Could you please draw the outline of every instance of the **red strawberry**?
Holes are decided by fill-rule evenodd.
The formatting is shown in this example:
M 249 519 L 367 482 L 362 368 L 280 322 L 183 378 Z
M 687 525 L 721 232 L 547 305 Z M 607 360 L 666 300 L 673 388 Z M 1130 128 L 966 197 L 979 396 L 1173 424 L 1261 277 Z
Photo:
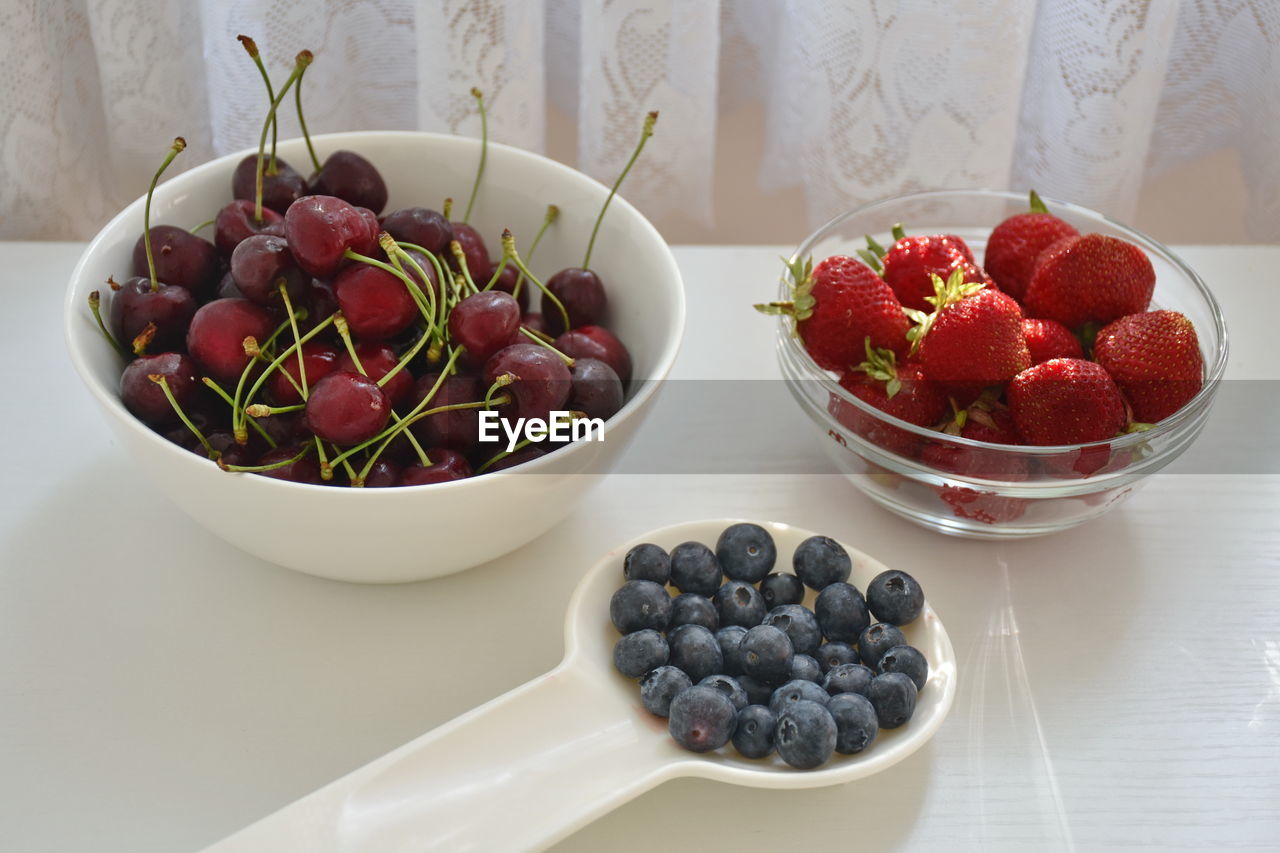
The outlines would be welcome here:
M 1026 443 L 1037 445 L 1079 444 L 1102 441 L 1113 437 L 1127 426 L 1125 403 L 1115 383 L 1099 364 L 1079 359 L 1054 359 L 1026 369 L 1013 378 L 1006 390 L 1009 407 L 1018 431 Z
M 1056 358 L 1067 358 L 1084 359 L 1084 353 L 1080 341 L 1063 325 L 1053 320 L 1035 319 L 1024 319 L 1022 324 L 1024 336 L 1030 353 L 1032 365 L 1037 364 Z
M 910 333 L 926 375 L 932 380 L 951 386 L 976 387 L 1002 384 L 1030 365 L 1030 357 L 1022 330 L 1022 313 L 1016 301 L 997 290 L 963 282 L 963 273 L 957 269 L 946 283 L 935 277 L 936 294 L 933 300 L 938 307 L 929 316 L 918 312 L 908 314 L 919 323 Z
M 1110 323 L 1099 332 L 1094 345 L 1094 358 L 1112 377 L 1132 407 L 1134 420 L 1147 423 L 1156 423 L 1177 411 L 1200 390 L 1203 380 L 1203 360 L 1195 330 L 1189 318 L 1176 311 L 1161 310 L 1127 316 Z
M 950 485 L 932 487 L 944 503 L 948 504 L 956 517 L 991 524 L 1013 521 L 1023 516 L 1031 502 L 1029 499 L 1003 496 L 995 492 L 981 491 L 966 487 Z
M 974 264 L 971 251 L 961 238 L 951 235 L 903 236 L 901 226 L 895 226 L 893 234 L 897 240 L 887 252 L 877 251 L 880 247 L 868 238 L 872 251 L 882 256 L 883 277 L 905 308 L 927 311 L 931 307 L 926 300 L 934 295 L 931 276 L 935 275 L 946 281 L 955 270 L 961 271 L 965 282 L 990 284 L 990 278 Z
M 941 388 L 926 378 L 918 363 L 908 362 L 898 365 L 892 351 L 872 349 L 869 340 L 866 344 L 867 359 L 841 378 L 840 384 L 855 397 L 891 416 L 918 426 L 931 426 L 937 423 L 947 411 L 947 399 Z M 870 441 L 897 453 L 908 455 L 918 439 L 911 433 L 875 418 L 833 394 L 828 409 L 842 424 Z
M 984 268 L 1000 289 L 1019 300 L 1023 300 L 1038 254 L 1062 238 L 1078 236 L 1078 230 L 1049 212 L 1034 190 L 1030 193 L 1030 212 L 1014 215 L 1001 222 L 991 233 L 984 253 Z
M 933 467 L 953 473 L 968 476 L 1002 480 L 1025 480 L 1029 471 L 1026 458 L 1002 449 L 963 446 L 953 442 L 938 440 L 927 445 L 920 454 L 921 460 Z M 987 393 L 966 409 L 959 410 L 953 422 L 944 429 L 944 433 L 986 443 L 1012 445 L 1022 444 L 1008 407 L 993 400 L 994 395 Z
M 1155 274 L 1151 262 L 1138 246 L 1120 239 L 1100 234 L 1089 234 L 1083 236 L 1063 239 L 1045 249 L 1037 259 L 1023 300 L 1028 316 L 1056 320 L 1071 329 L 1078 329 L 1088 322 L 1104 324 L 1124 316 L 1145 311 L 1155 287 Z
M 813 269 L 811 260 L 789 263 L 793 284 L 793 301 L 755 305 L 756 309 L 767 314 L 790 314 L 796 318 L 796 333 L 815 362 L 824 369 L 842 372 L 862 361 L 865 341 L 869 338 L 872 347 L 904 354 L 908 346 L 905 335 L 910 325 L 897 298 L 887 284 L 867 265 L 851 257 L 837 255 L 828 258 Z

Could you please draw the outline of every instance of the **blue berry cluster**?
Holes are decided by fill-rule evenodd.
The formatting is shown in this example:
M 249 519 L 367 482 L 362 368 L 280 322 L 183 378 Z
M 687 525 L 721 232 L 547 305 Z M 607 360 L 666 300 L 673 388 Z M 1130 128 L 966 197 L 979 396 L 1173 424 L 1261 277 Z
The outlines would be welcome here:
M 742 756 L 754 759 L 777 753 L 789 765 L 802 770 L 820 767 L 836 753 L 855 754 L 867 749 L 880 731 L 908 723 L 929 674 L 926 656 L 908 644 L 899 627 L 917 619 L 925 602 L 921 586 L 906 572 L 886 571 L 871 580 L 865 595 L 848 581 L 853 564 L 842 546 L 826 536 L 813 536 L 801 543 L 792 556 L 793 573 L 773 572 L 778 553 L 771 534 L 758 524 L 740 523 L 724 529 L 713 550 L 698 542 L 681 543 L 669 552 L 649 542 L 630 549 L 623 562 L 625 581 L 610 601 L 610 618 L 621 635 L 614 648 L 614 667 L 627 678 L 639 679 L 642 704 L 653 714 L 667 718 L 670 735 L 684 748 L 703 753 L 732 744 Z M 803 605 L 806 587 L 817 592 L 811 609 Z

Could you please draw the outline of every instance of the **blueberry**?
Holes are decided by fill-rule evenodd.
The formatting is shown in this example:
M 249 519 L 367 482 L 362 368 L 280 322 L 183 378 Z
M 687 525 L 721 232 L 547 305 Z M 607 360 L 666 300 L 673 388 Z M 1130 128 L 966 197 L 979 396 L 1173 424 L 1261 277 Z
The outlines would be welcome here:
M 905 625 L 916 619 L 922 611 L 924 602 L 924 593 L 918 582 L 910 575 L 905 572 L 890 569 L 877 575 L 867 586 L 867 602 L 871 611 L 879 621 L 896 625 Z
M 864 750 L 877 736 L 879 728 L 877 716 L 874 706 L 865 696 L 852 693 L 845 693 L 832 697 L 826 707 L 836 723 L 837 733 L 835 751 L 842 754 L 855 754 Z
M 624 576 L 629 580 L 648 580 L 664 585 L 670 580 L 670 558 L 666 551 L 655 544 L 644 543 L 631 548 L 624 558 L 623 565 Z
M 708 598 L 694 593 L 682 593 L 672 600 L 671 613 L 669 621 L 668 630 L 673 630 L 677 627 L 688 624 L 700 625 L 714 631 L 719 627 L 719 617 L 713 604 Z
M 775 714 L 780 714 L 786 707 L 799 701 L 811 701 L 825 706 L 831 695 L 822 687 L 810 681 L 800 680 L 794 680 L 788 682 L 775 690 L 770 698 L 769 707 Z
M 683 747 L 695 752 L 704 752 L 717 749 L 729 741 L 736 727 L 737 712 L 732 703 L 723 693 L 711 687 L 693 686 L 679 693 L 670 704 L 668 730 L 672 737 Z
M 745 674 L 737 677 L 737 681 L 747 694 L 750 704 L 767 706 L 772 696 L 774 688 L 770 685 L 751 676 Z
M 813 536 L 803 541 L 796 549 L 793 556 L 793 567 L 796 574 L 805 585 L 819 591 L 831 583 L 847 581 L 850 575 L 852 566 L 850 558 L 843 548 L 834 540 L 825 536 Z
M 752 523 L 739 523 L 726 528 L 718 539 L 715 554 L 726 576 L 732 579 L 752 583 L 760 583 L 774 566 L 777 554 L 773 538 L 764 528 Z
M 924 655 L 914 647 L 907 645 L 900 645 L 889 649 L 882 655 L 877 665 L 877 670 L 881 673 L 900 672 L 910 677 L 917 690 L 923 689 L 928 677 L 928 662 Z
M 668 636 L 670 651 L 669 662 L 685 672 L 696 683 L 709 675 L 718 674 L 723 671 L 723 656 L 714 635 L 709 629 L 700 625 L 683 625 L 672 631 Z
M 796 653 L 812 655 L 818 650 L 823 638 L 814 613 L 801 605 L 787 604 L 772 608 L 764 619 L 763 624 L 776 627 L 788 634 Z
M 779 683 L 785 679 L 788 674 L 794 653 L 793 645 L 787 634 L 775 627 L 768 625 L 760 625 L 750 629 L 741 642 L 740 649 L 744 674 L 748 675 L 767 683 Z
M 647 673 L 640 679 L 640 692 L 642 704 L 649 712 L 661 717 L 668 717 L 670 705 L 676 695 L 692 686 L 692 682 L 688 675 L 674 666 L 664 665 Z
M 741 626 L 731 625 L 721 628 L 715 632 L 716 639 L 721 648 L 724 664 L 723 673 L 735 677 L 743 673 L 740 650 L 741 643 L 748 630 Z
M 619 632 L 625 634 L 644 629 L 666 630 L 671 610 L 671 599 L 664 586 L 651 581 L 635 580 L 626 582 L 613 595 L 610 602 L 610 618 Z
M 814 605 L 815 616 L 823 635 L 829 640 L 851 643 L 856 642 L 861 632 L 870 625 L 870 617 L 865 599 L 857 588 L 845 582 L 838 582 L 827 585 L 817 596 Z
M 754 627 L 762 622 L 768 611 L 764 600 L 759 591 L 749 584 L 738 580 L 728 580 L 716 592 L 713 599 L 720 623 L 724 625 L 736 625 L 748 628 Z
M 793 658 L 788 675 L 790 680 L 798 679 L 818 683 L 822 681 L 823 675 L 822 669 L 817 660 L 808 655 L 796 654 Z
M 823 686 L 828 693 L 833 696 L 844 693 L 853 693 L 867 695 L 871 682 L 876 674 L 869 668 L 860 664 L 850 663 L 840 665 L 831 669 L 824 678 Z
M 892 672 L 875 676 L 868 689 L 867 696 L 875 709 L 880 728 L 885 729 L 897 728 L 910 720 L 915 708 L 917 691 L 913 682 L 907 675 L 897 672 Z
M 671 552 L 670 557 L 671 567 L 670 580 L 681 592 L 694 593 L 708 597 L 712 596 L 721 584 L 722 576 L 721 568 L 713 552 L 703 544 L 696 542 L 687 542 L 676 546 Z
M 738 711 L 736 728 L 732 740 L 734 746 L 740 754 L 747 758 L 757 759 L 766 757 L 774 751 L 774 737 L 776 725 L 776 715 L 766 707 L 758 704 L 751 704 Z
M 623 636 L 615 644 L 613 656 L 615 666 L 620 673 L 629 678 L 638 678 L 647 672 L 667 663 L 669 652 L 668 644 L 664 636 L 654 629 L 643 629 Z
M 857 650 L 847 643 L 835 641 L 826 643 L 819 647 L 816 657 L 825 674 L 835 667 L 842 664 L 855 663 L 860 663 L 861 659 Z
M 710 687 L 719 691 L 728 697 L 736 709 L 740 710 L 749 704 L 747 693 L 737 680 L 730 676 L 719 674 L 714 674 L 706 677 L 698 682 L 698 686 Z
M 886 623 L 876 623 L 863 631 L 859 638 L 859 654 L 863 663 L 875 669 L 881 656 L 891 648 L 901 645 L 906 645 L 905 637 L 897 627 Z
M 798 577 L 789 573 L 774 573 L 767 576 L 760 584 L 760 591 L 768 607 L 772 608 L 782 604 L 798 604 L 802 602 L 804 597 L 804 586 Z
M 837 729 L 834 719 L 825 706 L 811 701 L 802 700 L 789 704 L 778 717 L 775 733 L 776 749 L 785 762 L 798 769 L 810 769 L 821 765 L 832 757 L 837 739 Z

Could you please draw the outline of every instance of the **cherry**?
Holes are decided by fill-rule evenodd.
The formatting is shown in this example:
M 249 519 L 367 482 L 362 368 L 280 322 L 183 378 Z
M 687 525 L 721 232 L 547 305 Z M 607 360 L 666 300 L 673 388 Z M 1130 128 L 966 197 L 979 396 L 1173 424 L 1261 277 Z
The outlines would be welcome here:
M 224 465 L 249 466 L 254 465 L 256 461 L 261 455 L 261 451 L 256 447 L 254 441 L 246 445 L 240 445 L 235 440 L 234 435 L 231 431 L 222 430 L 205 434 L 211 449 L 218 454 L 218 458 Z M 203 456 L 208 452 L 197 440 L 192 444 L 183 444 L 194 452 Z M 190 435 L 190 431 L 184 425 L 183 429 Z
M 312 386 L 304 412 L 305 425 L 316 437 L 341 445 L 357 444 L 371 439 L 384 429 L 391 413 L 391 406 L 387 396 L 374 380 L 355 372 L 339 370 L 324 377 Z
M 405 330 L 420 314 L 417 304 L 400 278 L 382 269 L 365 264 L 355 263 L 343 269 L 334 280 L 334 295 L 352 333 L 356 337 L 379 340 L 391 337 Z
M 185 410 L 195 401 L 198 393 L 203 387 L 198 378 L 196 363 L 186 355 L 173 352 L 139 357 L 128 364 L 121 375 L 120 390 L 122 402 L 139 419 L 153 426 L 170 425 L 179 422 L 180 418 L 159 384 L 148 378 L 153 375 L 162 376 L 177 403 Z
M 521 325 L 530 330 L 549 336 L 549 329 L 543 314 L 538 312 L 522 314 Z
M 278 369 L 267 378 L 267 388 L 271 399 L 277 406 L 289 406 L 302 402 L 302 398 L 294 383 L 301 387 L 297 355 L 292 353 L 282 361 Z M 304 343 L 301 348 L 308 388 L 325 376 L 340 368 L 339 354 L 335 348 L 313 339 Z M 293 383 L 287 378 L 292 377 Z
M 248 237 L 257 234 L 267 234 L 283 236 L 285 220 L 280 214 L 269 208 L 264 208 L 261 219 L 255 218 L 255 206 L 253 201 L 240 199 L 230 202 L 219 211 L 215 219 L 215 246 L 225 256 L 230 256 L 238 244 Z
M 313 453 L 308 453 L 290 464 L 258 472 L 262 476 L 294 482 L 318 485 L 322 485 L 319 463 Z M 258 465 L 271 465 L 293 459 L 301 453 L 304 446 L 299 444 L 286 444 L 268 451 L 259 458 Z
M 553 344 L 556 349 L 572 358 L 593 358 L 604 362 L 612 368 L 625 386 L 629 382 L 632 372 L 632 365 L 629 353 L 621 341 L 606 328 L 598 325 L 591 325 L 576 328 L 557 337 Z
M 210 242 L 182 228 L 168 225 L 159 225 L 151 228 L 149 234 L 152 246 L 156 278 L 169 285 L 188 289 L 199 299 L 207 297 L 217 284 L 222 273 L 222 265 L 216 249 Z M 133 274 L 139 276 L 149 275 L 146 251 L 146 236 L 139 236 L 133 251 Z
M 142 277 L 135 277 L 128 280 L 112 294 L 109 312 L 111 325 L 117 337 L 126 347 L 152 323 L 156 331 L 147 345 L 152 350 L 166 350 L 180 348 L 197 308 L 193 294 L 185 288 L 158 283 Z
M 429 415 L 413 422 L 411 428 L 415 436 L 425 445 L 439 445 L 470 453 L 479 443 L 479 409 L 459 409 Z M 462 374 L 448 375 L 424 409 L 431 409 L 464 403 L 473 403 L 483 400 L 485 391 L 478 377 Z M 411 401 L 416 406 L 434 386 L 439 378 L 439 373 L 429 373 L 422 376 L 415 385 Z
M 368 208 L 377 214 L 385 207 L 388 195 L 386 184 L 377 169 L 365 158 L 354 152 L 340 149 L 330 154 L 311 182 L 312 191 L 317 194 L 336 196 L 355 206 Z
M 299 322 L 300 331 L 308 331 L 338 310 L 338 303 L 331 283 L 322 279 L 312 278 L 306 292 L 303 302 L 308 312 L 307 317 Z
M 280 304 L 281 298 L 278 286 L 283 283 L 291 301 L 296 302 L 303 294 L 310 279 L 296 266 L 287 242 L 283 237 L 264 234 L 252 235 L 240 242 L 232 253 L 230 265 L 232 274 L 239 289 L 245 298 L 262 305 Z
M 222 275 L 214 294 L 214 299 L 233 298 L 244 298 L 244 294 L 240 291 L 230 270 L 228 270 Z
M 488 251 L 483 239 L 477 230 L 464 222 L 452 222 L 453 238 L 459 243 L 466 259 L 468 270 L 474 280 L 485 271 L 492 268 Z M 453 269 L 458 270 L 457 262 L 451 252 L 446 252 L 449 264 Z
M 454 239 L 453 230 L 448 220 L 439 212 L 421 207 L 414 207 L 397 210 L 386 216 L 381 227 L 396 240 L 417 245 L 437 255 L 447 254 L 450 242 Z
M 458 480 L 472 476 L 472 469 L 465 456 L 455 450 L 439 447 L 434 447 L 425 451 L 432 464 L 428 466 L 417 464 L 406 467 L 401 474 L 399 485 L 406 486 L 423 485 Z
M 415 250 L 406 250 L 405 254 L 425 273 L 427 281 L 417 274 L 412 265 L 403 262 L 404 271 L 417 283 L 424 293 L 428 290 L 427 283 L 428 281 L 434 291 L 437 305 L 443 297 L 443 293 L 435 266 L 426 256 Z
M 363 341 L 354 347 L 361 366 L 368 377 L 375 382 L 379 381 L 399 363 L 399 358 L 392 347 L 375 341 Z M 414 381 L 407 369 L 401 369 L 381 387 L 394 408 L 409 397 L 414 387 Z M 344 351 L 337 359 L 337 370 L 358 371 L 350 354 Z
M 512 382 L 503 390 L 513 398 L 518 417 L 548 419 L 551 412 L 564 409 L 570 391 L 571 375 L 564 362 L 550 350 L 534 344 L 514 344 L 499 351 L 486 361 L 483 374 L 485 383 L 492 383 L 501 376 L 509 376 Z
M 354 206 L 336 197 L 325 195 L 304 196 L 289 207 L 284 218 L 284 235 L 299 266 L 313 276 L 328 277 L 338 270 L 345 260 L 345 252 L 350 249 L 361 254 L 373 254 L 377 245 L 377 224 L 374 216 L 372 222 Z
M 263 206 L 283 215 L 293 202 L 309 193 L 308 185 L 303 176 L 282 160 L 273 156 L 264 160 L 263 173 Z M 232 193 L 233 199 L 255 201 L 256 177 L 255 170 L 258 160 L 257 154 L 249 154 L 237 165 L 232 177 Z M 274 160 L 275 172 L 271 171 Z
M 514 265 L 509 263 L 498 272 L 498 268 L 501 264 L 500 260 L 491 264 L 489 269 L 484 279 L 476 282 L 483 287 L 497 273 L 498 277 L 490 290 L 505 292 L 514 295 L 514 291 L 519 278 L 519 271 Z M 528 310 L 528 296 L 530 284 L 525 281 L 516 297 L 522 314 Z
M 381 457 L 373 463 L 363 483 L 365 488 L 383 488 L 399 485 L 402 467 L 393 461 Z
M 546 451 L 539 447 L 529 445 L 502 458 L 487 468 L 485 472 L 495 472 L 512 468 L 546 455 Z
M 508 293 L 496 291 L 486 291 L 469 296 L 457 303 L 449 314 L 448 325 L 449 332 L 454 341 L 466 348 L 465 356 L 472 364 L 482 364 L 499 350 L 513 343 L 518 334 L 521 317 L 521 312 L 517 300 Z
M 582 412 L 592 418 L 608 419 L 619 411 L 624 401 L 623 386 L 616 372 L 605 362 L 592 358 L 577 358 L 571 370 L 572 384 L 567 406 L 569 410 Z
M 219 299 L 206 304 L 197 310 L 191 320 L 186 339 L 187 350 L 200 366 L 218 380 L 237 380 L 250 360 L 243 347 L 246 337 L 252 337 L 260 343 L 272 332 L 271 317 L 265 309 L 245 299 Z
M 570 328 L 597 324 L 602 320 L 607 306 L 607 300 L 603 284 L 597 274 L 586 268 L 566 268 L 553 275 L 546 283 L 547 290 L 558 298 L 568 313 Z M 543 293 L 541 303 L 541 309 L 555 335 L 564 332 L 562 315 L 548 295 Z

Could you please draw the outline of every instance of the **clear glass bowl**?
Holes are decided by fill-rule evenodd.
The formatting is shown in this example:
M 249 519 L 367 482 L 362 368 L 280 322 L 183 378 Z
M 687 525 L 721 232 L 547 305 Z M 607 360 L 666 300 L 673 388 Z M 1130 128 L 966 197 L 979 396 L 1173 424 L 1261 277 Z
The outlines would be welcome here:
M 834 465 L 873 500 L 893 512 L 929 528 L 952 535 L 991 539 L 1034 537 L 1067 529 L 1102 515 L 1137 489 L 1146 477 L 1168 464 L 1192 443 L 1203 428 L 1227 361 L 1227 334 L 1220 308 L 1202 279 L 1168 248 L 1139 232 L 1088 209 L 1047 198 L 1048 209 L 1084 233 L 1096 232 L 1123 238 L 1143 248 L 1156 270 L 1156 285 L 1151 308 L 1178 310 L 1190 318 L 1196 329 L 1205 365 L 1204 386 L 1189 403 L 1148 431 L 1087 445 L 1027 446 L 986 444 L 919 427 L 885 414 L 843 390 L 834 375 L 817 366 L 794 334 L 791 318 L 780 318 L 777 344 L 780 367 L 791 393 L 816 426 L 816 434 Z M 952 233 L 963 237 L 981 262 L 990 230 L 1005 217 L 1028 210 L 1026 195 L 988 190 L 953 190 L 915 193 L 875 202 L 836 217 L 804 241 L 794 255 L 819 260 L 835 254 L 853 255 L 870 234 L 884 246 L 892 245 L 891 226 L 902 222 L 909 233 Z M 780 281 L 780 299 L 790 299 L 788 278 Z

